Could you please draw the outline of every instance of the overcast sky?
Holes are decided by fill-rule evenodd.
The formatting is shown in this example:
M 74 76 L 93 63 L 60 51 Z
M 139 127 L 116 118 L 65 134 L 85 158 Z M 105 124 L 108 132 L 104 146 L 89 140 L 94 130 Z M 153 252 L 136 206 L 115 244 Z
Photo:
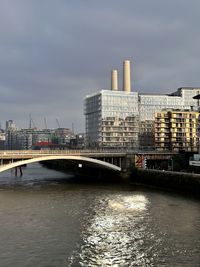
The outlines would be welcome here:
M 91 0 L 0 0 L 0 119 L 3 129 L 6 120 L 13 119 L 18 127 L 28 127 L 30 112 L 36 125 L 40 128 L 44 128 L 44 117 L 49 128 L 57 128 L 56 117 L 59 121 L 61 127 L 71 127 L 73 122 L 76 133 L 84 130 L 83 102 L 84 96 L 103 88 L 110 88 L 110 73 L 112 68 L 118 68 L 121 86 L 122 63 L 123 59 L 130 59 L 132 66 L 132 90 L 147 93 L 169 93 L 182 86 L 200 86 L 200 0 L 103 0 L 99 1 Z

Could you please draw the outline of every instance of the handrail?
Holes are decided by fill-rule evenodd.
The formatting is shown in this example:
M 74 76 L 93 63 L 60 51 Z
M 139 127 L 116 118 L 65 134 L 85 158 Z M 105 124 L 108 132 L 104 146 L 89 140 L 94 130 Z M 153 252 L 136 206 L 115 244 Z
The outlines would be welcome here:
M 54 155 L 57 154 L 61 155 L 72 154 L 78 155 L 83 154 L 130 154 L 128 153 L 140 154 L 144 153 L 145 154 L 149 153 L 149 154 L 153 153 L 154 154 L 178 154 L 174 152 L 161 151 L 157 151 L 153 150 L 152 151 L 148 150 L 141 150 L 125 149 L 107 150 L 101 149 L 95 150 L 89 149 L 85 149 L 87 150 L 0 150 L 0 155 L 28 155 L 32 154 L 37 155 L 35 154 L 41 155 L 46 154 L 44 155 L 50 154 Z
M 126 154 L 127 152 L 128 151 L 120 150 L 2 150 L 1 152 L 0 150 L 0 155 L 39 155 L 45 155 L 49 154 L 54 155 L 56 154 L 61 155 L 66 155 L 73 154 L 75 155 L 88 154 Z

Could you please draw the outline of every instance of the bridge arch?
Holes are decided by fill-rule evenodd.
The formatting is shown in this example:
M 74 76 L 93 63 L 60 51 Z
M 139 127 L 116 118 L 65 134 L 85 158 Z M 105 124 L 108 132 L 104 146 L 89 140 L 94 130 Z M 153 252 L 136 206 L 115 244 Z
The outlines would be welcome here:
M 11 163 L 1 166 L 0 167 L 0 172 L 1 172 L 17 167 L 32 163 L 44 161 L 55 160 L 66 160 L 77 161 L 77 165 L 79 163 L 85 164 L 83 163 L 89 163 L 94 166 L 95 165 L 100 167 L 103 168 L 109 169 L 115 171 L 121 171 L 121 168 L 115 165 L 99 160 L 87 157 L 79 156 L 64 156 L 60 155 L 62 156 L 45 156 L 39 157 L 23 160 L 21 160 Z

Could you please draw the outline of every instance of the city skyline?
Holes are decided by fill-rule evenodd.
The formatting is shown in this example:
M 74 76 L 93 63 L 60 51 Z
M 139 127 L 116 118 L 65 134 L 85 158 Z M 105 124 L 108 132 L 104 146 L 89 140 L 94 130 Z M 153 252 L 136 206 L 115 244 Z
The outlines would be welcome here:
M 183 86 L 199 86 L 200 82 L 198 70 L 200 64 L 198 58 L 199 54 L 200 32 L 198 25 L 200 2 L 193 0 L 189 2 L 180 0 L 170 1 L 125 1 L 103 1 L 96 3 L 92 1 L 79 1 L 68 3 L 64 1 L 28 1 L 0 0 L 0 32 L 1 36 L 0 55 L 0 115 L 2 127 L 5 121 L 11 119 L 21 128 L 28 128 L 30 112 L 38 128 L 44 128 L 44 118 L 47 118 L 48 128 L 57 128 L 56 119 L 57 117 L 62 127 L 71 128 L 73 122 L 75 132 L 82 132 L 84 128 L 83 101 L 85 95 L 95 92 L 100 89 L 110 89 L 110 71 L 114 68 L 119 69 L 119 88 L 122 88 L 122 74 L 121 61 L 126 58 L 131 60 L 132 68 L 132 91 L 137 91 L 145 93 L 170 93 Z

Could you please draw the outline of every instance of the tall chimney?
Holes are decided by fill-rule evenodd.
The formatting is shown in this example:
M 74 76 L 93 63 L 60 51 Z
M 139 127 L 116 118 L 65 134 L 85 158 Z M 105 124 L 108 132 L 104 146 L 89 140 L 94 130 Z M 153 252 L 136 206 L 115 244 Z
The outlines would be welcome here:
M 113 69 L 111 73 L 111 90 L 117 91 L 118 89 L 118 73 L 116 69 Z
M 128 60 L 124 60 L 123 63 L 123 90 L 128 93 L 131 92 L 131 84 L 130 69 L 130 61 Z

